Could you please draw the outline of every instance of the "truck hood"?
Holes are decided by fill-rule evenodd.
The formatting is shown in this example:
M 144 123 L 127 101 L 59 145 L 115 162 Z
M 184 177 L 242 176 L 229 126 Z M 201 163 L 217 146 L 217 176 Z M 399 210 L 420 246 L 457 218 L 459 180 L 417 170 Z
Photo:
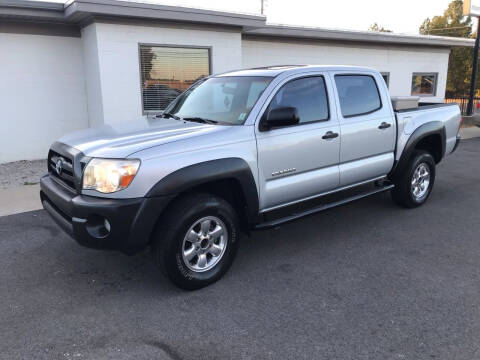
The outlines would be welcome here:
M 160 118 L 161 119 L 143 119 L 137 120 L 127 123 L 112 125 L 106 125 L 96 128 L 91 128 L 74 132 L 63 137 L 59 141 L 82 151 L 85 155 L 93 157 L 125 158 L 134 153 L 148 148 L 172 142 L 186 139 L 195 136 L 217 132 L 224 130 L 226 126 L 220 125 L 213 125 L 197 123 Z

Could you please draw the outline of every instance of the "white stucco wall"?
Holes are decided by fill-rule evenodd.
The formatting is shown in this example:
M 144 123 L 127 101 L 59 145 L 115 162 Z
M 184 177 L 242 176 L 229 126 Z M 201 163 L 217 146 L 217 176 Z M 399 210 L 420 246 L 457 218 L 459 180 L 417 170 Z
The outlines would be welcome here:
M 244 40 L 242 42 L 242 66 L 245 68 L 269 65 L 290 64 L 316 64 L 368 66 L 376 69 L 380 72 L 390 72 L 389 89 L 392 96 L 406 96 L 411 94 L 412 72 L 421 72 L 438 73 L 437 96 L 421 98 L 423 101 L 442 102 L 445 94 L 447 72 L 448 68 L 449 49 L 388 46 L 373 46 L 351 45 L 340 46 L 318 42 L 283 42 L 276 40 Z
M 142 117 L 140 73 L 139 64 L 139 44 L 143 43 L 150 44 L 198 46 L 211 47 L 212 65 L 212 72 L 216 73 L 241 68 L 241 36 L 239 32 L 197 28 L 193 29 L 163 26 L 161 27 L 111 24 L 105 23 L 95 23 L 88 26 L 83 32 L 84 34 L 94 28 L 97 42 L 99 72 L 99 83 L 101 87 L 101 96 L 96 95 L 96 101 L 102 101 L 103 121 L 107 124 L 134 120 Z
M 20 34 L 0 33 L 0 131 L 2 135 L 0 143 L 0 163 L 25 159 L 39 159 L 46 158 L 50 144 L 66 133 L 88 126 L 86 96 L 83 69 L 81 38 Z

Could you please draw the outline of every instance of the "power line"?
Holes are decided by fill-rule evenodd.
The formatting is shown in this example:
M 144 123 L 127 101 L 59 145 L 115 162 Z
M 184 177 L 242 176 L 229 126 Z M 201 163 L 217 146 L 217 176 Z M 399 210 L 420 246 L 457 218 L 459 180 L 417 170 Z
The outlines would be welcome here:
M 439 33 L 439 34 L 452 33 L 457 34 L 459 33 L 458 30 L 451 30 L 453 31 L 448 31 Z M 429 34 L 430 32 L 428 31 L 427 33 Z
M 461 27 L 451 27 L 439 28 L 427 29 L 427 34 L 431 34 L 429 33 L 433 31 L 433 32 L 440 31 L 440 32 L 444 31 L 451 32 L 460 29 L 465 29 L 470 28 L 471 30 L 471 26 L 463 26 Z
M 447 30 L 454 29 L 469 28 L 473 28 L 470 26 L 464 26 L 460 27 L 451 27 L 437 28 L 429 29 L 432 30 Z

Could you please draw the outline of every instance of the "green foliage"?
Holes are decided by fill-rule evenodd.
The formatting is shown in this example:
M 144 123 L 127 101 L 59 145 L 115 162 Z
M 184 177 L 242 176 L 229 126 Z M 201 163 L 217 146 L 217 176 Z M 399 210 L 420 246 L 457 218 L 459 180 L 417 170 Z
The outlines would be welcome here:
M 470 38 L 473 37 L 472 30 L 472 22 L 470 17 L 463 16 L 463 0 L 453 0 L 441 16 L 435 16 L 431 19 L 427 18 L 420 27 L 419 32 L 424 35 L 429 35 Z M 472 67 L 473 49 L 462 47 L 457 48 L 453 48 L 450 53 L 446 95 L 450 97 L 454 97 L 467 95 L 469 91 L 471 71 Z
M 392 32 L 392 31 L 378 25 L 379 24 L 375 22 L 375 23 L 370 26 L 368 30 L 370 31 L 377 32 L 385 32 L 389 33 Z

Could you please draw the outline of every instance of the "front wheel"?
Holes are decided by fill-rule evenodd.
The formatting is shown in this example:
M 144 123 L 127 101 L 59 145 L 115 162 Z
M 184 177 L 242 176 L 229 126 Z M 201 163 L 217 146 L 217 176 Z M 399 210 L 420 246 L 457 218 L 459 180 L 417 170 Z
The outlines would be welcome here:
M 184 289 L 192 290 L 206 286 L 218 280 L 228 269 L 231 265 L 235 256 L 238 245 L 239 228 L 237 214 L 230 204 L 221 198 L 207 194 L 191 194 L 179 199 L 167 210 L 168 214 L 158 226 L 153 242 L 154 257 L 161 269 L 173 283 Z
M 392 191 L 392 197 L 395 202 L 400 205 L 409 208 L 417 207 L 426 202 L 432 190 L 435 179 L 435 162 L 431 154 L 425 151 L 415 151 L 405 172 L 395 182 L 395 187 Z

